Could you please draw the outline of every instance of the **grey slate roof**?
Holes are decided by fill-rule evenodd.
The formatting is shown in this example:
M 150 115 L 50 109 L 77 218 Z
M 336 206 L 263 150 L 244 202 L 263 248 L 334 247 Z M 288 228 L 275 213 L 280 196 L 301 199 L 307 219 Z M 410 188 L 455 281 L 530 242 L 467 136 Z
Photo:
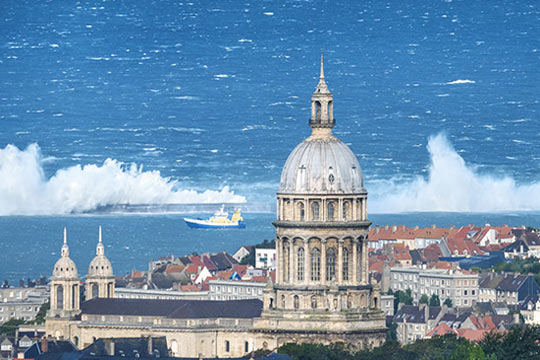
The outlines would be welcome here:
M 484 288 L 497 289 L 495 290 L 505 291 L 516 292 L 527 279 L 527 275 L 516 274 L 507 272 L 502 274 L 488 273 L 484 273 L 480 275 L 479 287 Z
M 398 311 L 394 317 L 394 322 L 404 322 L 404 320 L 408 323 L 419 323 L 423 324 L 427 323 L 427 320 L 434 320 L 439 314 L 441 310 L 441 307 L 433 307 L 429 306 L 428 319 L 425 318 L 425 312 L 424 308 L 416 305 L 403 305 Z
M 238 262 L 231 256 L 227 253 L 225 252 L 221 252 L 223 253 L 219 253 L 212 255 L 211 255 L 210 259 L 216 266 L 218 271 L 226 270 L 232 268 L 233 266 L 238 264 Z
M 263 304 L 260 300 L 254 299 L 218 301 L 204 300 L 174 300 L 140 299 L 100 298 L 95 298 L 81 304 L 81 308 L 82 314 L 110 315 L 155 316 L 180 319 L 211 318 L 252 318 L 259 317 L 261 313 Z

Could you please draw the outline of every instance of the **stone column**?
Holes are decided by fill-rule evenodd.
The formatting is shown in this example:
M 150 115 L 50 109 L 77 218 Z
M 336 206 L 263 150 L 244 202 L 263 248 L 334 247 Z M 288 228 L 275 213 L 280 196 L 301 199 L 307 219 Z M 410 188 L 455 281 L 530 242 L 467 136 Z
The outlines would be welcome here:
M 310 278 L 311 272 L 311 253 L 309 247 L 309 240 L 305 239 L 307 240 L 304 240 L 304 282 L 305 284 L 309 284 L 311 280 Z
M 357 285 L 358 281 L 357 272 L 358 274 L 357 261 L 357 247 L 358 249 L 357 239 L 353 239 L 352 242 L 353 243 L 352 250 L 352 279 L 353 285 Z
M 326 240 L 321 240 L 321 261 L 320 278 L 321 276 L 320 283 L 325 285 L 326 281 Z
M 337 213 L 335 217 L 338 221 L 344 221 L 343 216 L 343 199 L 341 198 L 339 198 L 337 204 Z
M 363 220 L 366 220 L 367 218 L 367 198 L 364 198 L 362 202 L 363 206 Z
M 363 283 L 366 284 L 368 283 L 368 261 L 369 263 L 368 256 L 368 244 L 367 237 L 363 239 L 362 246 L 362 253 L 363 257 L 361 267 Z
M 289 257 L 288 261 L 289 265 L 289 273 L 288 271 L 289 277 L 289 283 L 291 284 L 295 282 L 295 276 L 294 278 L 295 270 L 294 263 L 295 255 L 293 250 L 294 248 L 293 243 L 293 239 L 289 240 Z
M 281 256 L 281 239 L 278 237 L 276 237 L 276 283 L 280 283 L 281 281 L 281 274 L 283 265 L 282 260 L 283 260 Z
M 342 284 L 343 279 L 342 274 L 343 276 L 343 239 L 339 239 L 338 242 L 337 263 L 337 275 L 336 277 L 338 284 Z

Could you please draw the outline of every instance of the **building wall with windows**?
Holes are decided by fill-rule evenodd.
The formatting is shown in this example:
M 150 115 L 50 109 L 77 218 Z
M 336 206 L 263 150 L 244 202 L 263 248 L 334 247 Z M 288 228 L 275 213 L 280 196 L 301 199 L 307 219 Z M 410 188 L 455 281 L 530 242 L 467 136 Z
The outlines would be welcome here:
M 10 288 L 0 289 L 0 324 L 14 318 L 26 320 L 26 321 L 35 319 L 38 312 L 42 305 L 48 301 L 49 295 L 48 287 L 42 286 L 44 287 L 22 288 Z
M 249 299 L 254 298 L 263 300 L 263 291 L 267 284 L 259 282 L 247 281 L 221 280 L 211 280 L 208 282 L 209 286 L 209 294 L 208 296 L 210 300 L 226 300 Z
M 395 267 L 391 269 L 391 275 L 390 286 L 393 291 L 411 289 L 413 299 L 417 304 L 423 293 L 430 297 L 437 294 L 442 304 L 447 298 L 451 299 L 453 306 L 471 306 L 478 302 L 479 296 L 479 279 L 478 274 L 471 272 L 461 270 L 445 269 L 425 269 L 418 267 Z
M 256 248 L 255 251 L 255 267 L 259 269 L 264 269 L 275 270 L 276 264 L 276 252 L 275 248 L 268 249 L 262 248 Z

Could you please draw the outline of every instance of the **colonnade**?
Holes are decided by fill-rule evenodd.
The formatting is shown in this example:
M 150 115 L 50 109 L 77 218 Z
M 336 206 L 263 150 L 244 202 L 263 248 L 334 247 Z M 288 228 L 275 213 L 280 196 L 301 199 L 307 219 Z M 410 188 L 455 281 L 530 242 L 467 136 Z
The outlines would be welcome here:
M 291 238 L 283 236 L 276 239 L 276 251 L 277 267 L 276 282 L 281 284 L 302 285 L 312 285 L 316 284 L 329 285 L 364 285 L 368 283 L 368 257 L 367 238 L 361 236 L 357 238 L 348 237 L 341 239 L 334 238 L 322 239 L 314 237 L 307 239 L 297 237 Z
M 351 197 L 321 198 L 317 197 L 295 198 L 284 197 L 278 196 L 277 203 L 277 219 L 283 221 L 319 221 L 323 222 L 330 221 L 367 221 L 367 197 L 363 196 L 357 197 Z

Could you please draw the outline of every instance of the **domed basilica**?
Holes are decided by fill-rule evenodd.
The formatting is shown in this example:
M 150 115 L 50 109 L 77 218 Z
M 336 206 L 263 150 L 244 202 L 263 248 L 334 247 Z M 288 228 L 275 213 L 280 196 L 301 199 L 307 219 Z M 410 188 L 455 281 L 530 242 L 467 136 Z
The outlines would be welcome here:
M 47 334 L 61 338 L 69 338 L 80 347 L 88 345 L 97 337 L 121 337 L 166 336 L 171 356 L 182 357 L 236 357 L 258 349 L 273 349 L 290 342 L 332 343 L 341 342 L 354 349 L 377 346 L 384 342 L 386 330 L 384 314 L 380 309 L 380 288 L 369 281 L 367 236 L 370 223 L 367 218 L 367 192 L 364 186 L 360 164 L 352 151 L 331 132 L 335 124 L 333 113 L 333 97 L 325 81 L 321 55 L 320 80 L 311 98 L 311 116 L 309 122 L 313 132 L 291 152 L 283 168 L 277 199 L 276 238 L 276 278 L 265 288 L 264 303 L 257 299 L 224 301 L 186 300 L 123 299 L 114 298 L 114 279 L 111 264 L 105 256 L 100 234 L 95 257 L 90 264 L 86 281 L 86 301 L 81 304 L 79 297 L 79 280 L 76 266 L 70 258 L 65 236 L 61 259 L 55 265 L 51 282 L 51 308 L 46 321 Z

